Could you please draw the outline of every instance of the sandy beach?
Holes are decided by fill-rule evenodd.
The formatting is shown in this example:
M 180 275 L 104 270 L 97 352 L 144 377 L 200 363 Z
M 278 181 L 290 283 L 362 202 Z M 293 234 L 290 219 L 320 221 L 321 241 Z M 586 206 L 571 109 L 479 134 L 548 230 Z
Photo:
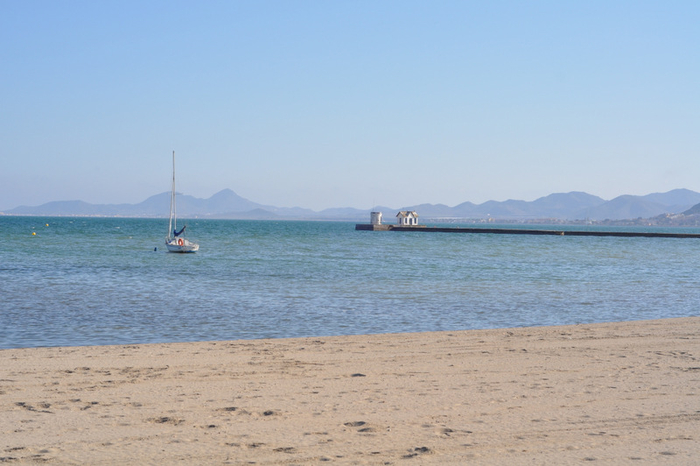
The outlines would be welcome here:
M 13 349 L 0 351 L 0 462 L 26 464 L 321 464 L 573 464 L 582 462 L 604 464 L 695 464 L 700 456 L 700 317 L 663 320 L 552 327 L 292 339 L 118 346 Z

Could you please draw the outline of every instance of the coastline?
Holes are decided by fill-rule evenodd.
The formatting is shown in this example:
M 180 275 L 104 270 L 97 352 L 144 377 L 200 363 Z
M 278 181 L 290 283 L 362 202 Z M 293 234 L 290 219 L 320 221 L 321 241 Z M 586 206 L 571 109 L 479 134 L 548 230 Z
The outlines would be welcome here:
M 13 464 L 52 462 L 60 464 L 170 463 L 203 464 L 316 464 L 320 462 L 343 464 L 420 464 L 536 464 L 598 461 L 603 463 L 652 462 L 692 463 L 700 453 L 697 430 L 700 414 L 700 316 L 657 320 L 544 327 L 285 339 L 81 347 L 0 349 L 0 460 Z

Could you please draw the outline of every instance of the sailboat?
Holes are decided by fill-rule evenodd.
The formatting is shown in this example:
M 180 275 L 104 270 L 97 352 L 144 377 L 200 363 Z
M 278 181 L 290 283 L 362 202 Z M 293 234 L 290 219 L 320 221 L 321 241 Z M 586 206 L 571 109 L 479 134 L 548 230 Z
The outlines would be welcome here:
M 172 187 L 170 205 L 170 216 L 168 234 L 165 240 L 166 246 L 169 252 L 186 253 L 192 253 L 198 251 L 200 244 L 187 240 L 184 235 L 186 227 L 186 224 L 178 231 L 177 223 L 176 204 L 175 177 L 175 154 L 173 150 L 173 168 Z

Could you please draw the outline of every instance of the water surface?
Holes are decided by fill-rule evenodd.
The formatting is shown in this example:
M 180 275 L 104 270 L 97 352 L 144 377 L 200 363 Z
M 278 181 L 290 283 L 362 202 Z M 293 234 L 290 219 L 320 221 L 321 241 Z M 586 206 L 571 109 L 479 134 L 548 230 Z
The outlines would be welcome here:
M 354 231 L 354 223 L 190 220 L 188 231 L 202 246 L 197 254 L 183 255 L 167 253 L 163 243 L 168 220 L 141 219 L 0 217 L 0 232 L 5 241 L 0 253 L 0 348 L 89 345 L 316 336 L 551 325 L 649 319 L 698 315 L 700 303 L 699 239 L 634 238 L 383 232 Z

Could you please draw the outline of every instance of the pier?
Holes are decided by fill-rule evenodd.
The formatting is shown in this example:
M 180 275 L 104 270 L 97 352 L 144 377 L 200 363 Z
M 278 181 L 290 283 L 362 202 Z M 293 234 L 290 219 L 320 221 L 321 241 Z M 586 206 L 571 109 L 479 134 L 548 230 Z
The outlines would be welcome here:
M 528 235 L 576 236 L 619 237 L 675 238 L 700 238 L 700 234 L 688 233 L 656 232 L 610 231 L 594 230 L 571 230 L 508 228 L 447 227 L 425 226 L 421 225 L 409 226 L 382 224 L 356 224 L 355 229 L 361 231 L 388 231 L 411 232 L 450 233 L 491 234 Z

